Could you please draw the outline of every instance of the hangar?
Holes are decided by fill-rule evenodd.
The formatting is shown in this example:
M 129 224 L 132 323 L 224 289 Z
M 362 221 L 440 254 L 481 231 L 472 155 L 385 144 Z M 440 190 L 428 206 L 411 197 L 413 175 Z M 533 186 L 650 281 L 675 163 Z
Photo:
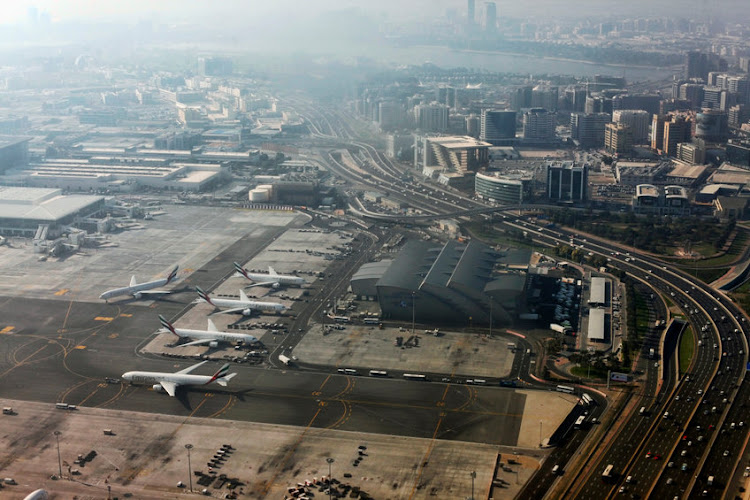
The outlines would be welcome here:
M 519 311 L 526 284 L 526 272 L 512 271 L 520 256 L 518 251 L 498 251 L 486 245 L 476 242 L 463 243 L 452 241 L 442 245 L 431 242 L 413 240 L 406 243 L 401 251 L 393 260 L 366 264 L 357 271 L 351 280 L 352 292 L 369 297 L 374 289 L 384 318 L 430 323 L 434 322 L 455 323 L 488 324 L 491 310 L 493 324 L 509 324 Z M 527 264 L 531 253 L 525 250 L 524 254 Z

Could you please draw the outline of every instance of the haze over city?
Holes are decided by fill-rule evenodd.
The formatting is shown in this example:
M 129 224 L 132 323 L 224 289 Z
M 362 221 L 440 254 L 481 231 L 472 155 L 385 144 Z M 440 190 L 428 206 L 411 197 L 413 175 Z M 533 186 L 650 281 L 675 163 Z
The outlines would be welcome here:
M 74 498 L 182 499 L 191 494 L 217 498 L 499 499 L 750 498 L 750 451 L 748 447 L 750 296 L 750 22 L 744 0 L 495 2 L 482 0 L 156 1 L 36 0 L 6 4 L 0 24 L 0 472 L 0 499 L 35 500 Z

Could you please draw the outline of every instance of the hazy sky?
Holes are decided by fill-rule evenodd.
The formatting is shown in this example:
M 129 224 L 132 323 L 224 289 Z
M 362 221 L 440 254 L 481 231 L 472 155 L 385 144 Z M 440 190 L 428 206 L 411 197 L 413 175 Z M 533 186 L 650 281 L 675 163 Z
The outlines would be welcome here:
M 40 11 L 47 11 L 54 20 L 65 21 L 76 19 L 120 19 L 124 20 L 157 19 L 162 22 L 177 21 L 196 21 L 220 18 L 237 20 L 243 16 L 254 18 L 270 17 L 276 20 L 286 17 L 293 19 L 332 10 L 359 8 L 368 13 L 385 16 L 394 21 L 418 18 L 440 17 L 450 7 L 462 14 L 466 11 L 466 0 L 218 0 L 211 2 L 204 0 L 5 0 L 3 4 L 2 22 L 21 22 L 27 19 L 28 8 L 34 6 Z M 718 15 L 744 14 L 748 0 L 630 0 L 626 2 L 619 0 L 536 0 L 532 2 L 520 2 L 513 0 L 496 0 L 498 14 L 516 17 L 544 16 L 600 15 L 613 14 L 651 16 L 673 15 L 678 11 L 687 17 L 698 16 L 705 9 L 713 11 Z M 476 0 L 477 12 L 484 8 L 484 0 Z

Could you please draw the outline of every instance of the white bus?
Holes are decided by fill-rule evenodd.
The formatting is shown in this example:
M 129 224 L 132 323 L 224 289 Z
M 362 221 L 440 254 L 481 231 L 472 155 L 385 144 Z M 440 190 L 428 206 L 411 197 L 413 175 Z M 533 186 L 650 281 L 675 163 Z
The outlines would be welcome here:
M 387 373 L 386 371 L 376 370 L 370 370 L 369 373 L 370 376 L 375 377 L 387 377 Z
M 612 478 L 613 476 L 613 465 L 609 464 L 604 470 L 602 474 L 602 479 L 604 480 L 608 480 Z
M 556 391 L 565 393 L 570 394 L 574 393 L 575 392 L 575 388 L 570 386 L 561 385 L 557 385 L 556 387 Z
M 422 374 L 418 374 L 404 373 L 403 376 L 404 379 L 413 380 L 419 380 L 424 381 L 426 380 L 426 376 Z

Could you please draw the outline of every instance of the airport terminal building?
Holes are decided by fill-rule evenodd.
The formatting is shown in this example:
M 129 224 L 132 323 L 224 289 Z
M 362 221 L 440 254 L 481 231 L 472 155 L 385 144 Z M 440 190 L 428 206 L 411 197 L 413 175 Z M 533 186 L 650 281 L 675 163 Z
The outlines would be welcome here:
M 526 284 L 526 272 L 531 252 L 525 251 L 501 252 L 481 243 L 474 242 L 464 243 L 452 241 L 442 245 L 431 242 L 413 240 L 406 243 L 400 253 L 392 260 L 365 264 L 351 279 L 352 292 L 358 295 L 371 296 L 375 293 L 380 306 L 383 318 L 424 323 L 438 323 L 489 324 L 490 310 L 494 325 L 511 323 L 520 310 Z
M 18 187 L 8 187 L 0 186 L 0 234 L 11 236 L 20 236 L 33 237 L 41 225 L 52 228 L 56 226 L 73 225 L 78 217 L 91 217 L 104 211 L 105 207 L 105 200 L 103 196 L 81 195 L 63 195 L 61 190 L 53 189 Z

